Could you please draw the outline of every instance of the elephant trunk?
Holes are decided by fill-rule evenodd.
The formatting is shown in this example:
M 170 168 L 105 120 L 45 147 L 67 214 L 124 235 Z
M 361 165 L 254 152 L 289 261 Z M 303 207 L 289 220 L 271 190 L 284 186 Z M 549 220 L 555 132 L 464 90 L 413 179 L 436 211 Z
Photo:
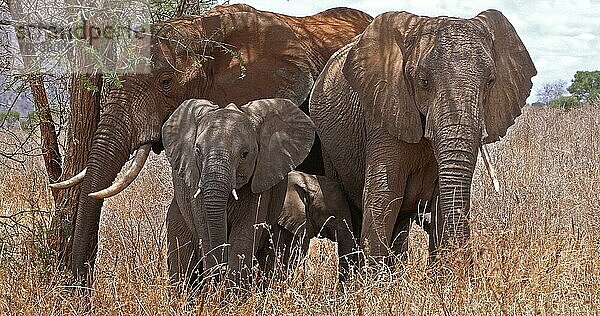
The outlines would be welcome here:
M 219 264 L 226 263 L 228 258 L 226 245 L 227 241 L 227 205 L 230 193 L 234 187 L 233 174 L 229 154 L 228 152 L 214 150 L 206 155 L 203 162 L 203 169 L 200 183 L 200 187 L 202 191 L 202 208 L 206 219 L 207 229 L 203 238 L 203 243 L 205 246 L 206 268 L 209 269 Z
M 457 248 L 466 244 L 470 236 L 470 230 L 468 221 L 470 206 L 470 190 L 473 174 L 474 163 L 470 162 L 468 156 L 473 157 L 473 153 L 458 150 L 454 150 L 446 155 L 458 157 L 456 159 L 450 158 L 442 158 L 440 163 L 439 172 L 439 202 L 438 206 L 441 217 L 437 224 L 439 229 L 438 234 L 440 238 L 440 248 L 445 249 Z
M 96 192 L 110 186 L 129 157 L 131 145 L 123 140 L 129 140 L 127 129 L 121 124 L 119 119 L 112 119 L 108 117 L 101 120 L 94 138 L 87 165 L 87 171 L 82 184 L 81 194 L 79 200 L 73 237 L 72 266 L 72 272 L 78 281 L 87 281 L 88 269 L 92 271 L 97 248 L 100 212 L 103 203 L 102 199 L 95 199 L 88 196 L 89 193 Z
M 481 137 L 481 130 L 477 98 L 473 97 L 472 102 L 460 103 L 446 103 L 446 112 L 442 113 L 438 122 L 442 122 L 435 129 L 432 141 L 439 168 L 439 203 L 434 228 L 435 250 L 442 254 L 454 249 L 458 249 L 466 245 L 470 236 L 469 218 L 471 185 Z M 469 100 L 464 96 L 458 96 L 458 100 Z

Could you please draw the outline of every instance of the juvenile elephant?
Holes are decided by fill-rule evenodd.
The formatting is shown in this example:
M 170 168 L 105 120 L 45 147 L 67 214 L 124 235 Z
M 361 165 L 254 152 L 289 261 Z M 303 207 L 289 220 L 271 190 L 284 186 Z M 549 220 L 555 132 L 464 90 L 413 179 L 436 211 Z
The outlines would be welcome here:
M 429 248 L 433 254 L 464 246 L 469 238 L 470 188 L 479 148 L 483 144 L 499 140 L 519 115 L 532 86 L 531 79 L 536 73 L 532 60 L 512 25 L 499 11 L 488 10 L 471 19 L 417 16 L 406 12 L 388 12 L 377 16 L 361 35 L 331 57 L 315 84 L 310 100 L 310 113 L 321 139 L 327 175 L 339 180 L 348 194 L 357 216 L 362 216 L 361 243 L 372 256 L 385 256 L 404 248 L 410 220 L 416 216 L 418 207 L 426 205 L 432 210 Z
M 278 223 L 288 231 L 292 233 L 293 240 L 299 240 L 302 246 L 302 257 L 306 254 L 310 239 L 314 237 L 321 238 L 326 238 L 337 243 L 338 249 L 340 275 L 343 279 L 349 271 L 349 262 L 354 261 L 351 257 L 352 252 L 356 250 L 358 236 L 354 236 L 351 212 L 347 200 L 339 183 L 324 176 L 314 175 L 292 170 L 288 175 L 287 190 L 282 211 Z
M 243 104 L 256 99 L 277 97 L 290 99 L 299 106 L 306 100 L 314 81 L 331 54 L 362 32 L 373 18 L 357 9 L 335 8 L 308 17 L 294 17 L 257 10 L 248 5 L 217 6 L 205 15 L 178 18 L 155 25 L 153 35 L 132 43 L 143 47 L 142 53 L 153 62 L 148 66 L 142 66 L 120 76 L 122 87 L 104 86 L 102 111 L 92 143 L 86 169 L 74 178 L 51 187 L 62 188 L 82 183 L 74 227 L 72 254 L 72 272 L 78 280 L 85 281 L 94 264 L 97 244 L 100 214 L 103 199 L 119 193 L 133 181 L 143 166 L 151 148 L 157 153 L 162 150 L 161 126 L 173 111 L 185 100 L 192 98 L 205 98 L 221 104 L 228 102 Z M 136 156 L 134 165 L 115 181 L 117 175 L 132 153 Z M 311 160 L 318 169 L 320 162 L 320 155 L 317 149 Z
M 189 277 L 193 283 L 198 275 L 185 275 L 192 272 L 201 273 L 219 265 L 230 269 L 244 280 L 255 256 L 261 268 L 269 270 L 276 250 L 289 251 L 292 234 L 278 224 L 287 189 L 286 175 L 307 156 L 314 139 L 314 126 L 310 119 L 292 102 L 286 99 L 264 99 L 251 102 L 238 108 L 234 103 L 222 108 L 206 100 L 191 99 L 182 103 L 163 125 L 162 134 L 166 154 L 173 170 L 174 197 L 167 213 L 167 230 L 169 249 L 168 261 L 171 276 L 176 282 Z M 302 213 L 296 213 L 295 218 L 302 217 Z M 267 223 L 267 227 L 258 224 Z

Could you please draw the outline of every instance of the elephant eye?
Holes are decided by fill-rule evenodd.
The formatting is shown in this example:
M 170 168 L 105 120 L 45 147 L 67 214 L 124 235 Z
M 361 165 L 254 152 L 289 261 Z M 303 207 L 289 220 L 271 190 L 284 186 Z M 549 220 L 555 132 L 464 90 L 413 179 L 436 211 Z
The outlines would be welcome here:
M 426 88 L 428 85 L 428 80 L 423 78 L 419 78 L 418 81 L 419 79 L 419 85 L 424 88 Z
M 486 83 L 487 86 L 490 86 L 494 83 L 495 79 L 494 77 L 493 77 L 489 79 Z
M 169 87 L 172 81 L 172 79 L 170 78 L 166 78 L 161 81 L 161 85 L 164 87 Z
M 247 157 L 249 153 L 248 151 L 244 151 L 243 153 L 242 151 L 241 158 L 243 160 L 245 160 Z
M 160 85 L 162 89 L 167 90 L 169 90 L 170 89 L 173 82 L 173 79 L 171 75 L 170 74 L 166 74 L 162 76 L 161 75 L 159 82 Z

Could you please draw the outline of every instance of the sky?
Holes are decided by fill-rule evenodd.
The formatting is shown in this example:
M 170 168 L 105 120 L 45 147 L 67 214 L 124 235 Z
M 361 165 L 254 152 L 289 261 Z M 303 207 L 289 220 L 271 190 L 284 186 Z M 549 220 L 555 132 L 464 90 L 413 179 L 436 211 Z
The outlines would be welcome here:
M 543 84 L 558 80 L 565 80 L 569 85 L 577 70 L 600 70 L 600 0 L 543 1 L 529 0 L 412 0 L 408 1 L 398 0 L 294 0 L 246 0 L 241 1 L 258 9 L 298 16 L 309 15 L 334 7 L 343 6 L 361 10 L 373 16 L 389 11 L 407 11 L 419 15 L 434 16 L 443 15 L 466 18 L 470 18 L 487 9 L 496 9 L 501 11 L 513 25 L 526 47 L 539 73 L 532 79 L 533 87 L 527 102 L 531 103 L 537 101 L 536 92 Z M 229 1 L 234 4 L 239 1 Z

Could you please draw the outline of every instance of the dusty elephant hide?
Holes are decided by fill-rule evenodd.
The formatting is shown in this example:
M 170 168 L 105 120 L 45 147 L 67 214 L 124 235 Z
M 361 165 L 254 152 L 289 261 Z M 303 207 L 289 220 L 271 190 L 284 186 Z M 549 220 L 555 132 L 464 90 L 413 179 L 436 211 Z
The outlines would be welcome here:
M 467 249 L 465 261 L 470 261 L 467 246 L 470 234 L 469 220 L 471 184 L 479 147 L 502 137 L 520 113 L 532 86 L 531 79 L 537 72 L 527 51 L 511 24 L 499 11 L 488 10 L 471 19 L 417 16 L 406 12 L 387 12 L 376 17 L 360 36 L 333 55 L 317 80 L 310 99 L 310 113 L 321 139 L 327 175 L 338 180 L 349 196 L 354 217 L 361 218 L 360 230 L 361 246 L 375 258 L 406 252 L 408 231 L 411 221 L 420 213 L 431 212 L 429 248 L 433 258 L 457 249 Z
M 363 12 L 346 8 L 335 8 L 309 17 L 293 17 L 256 10 L 248 5 L 218 6 L 204 16 L 184 17 L 157 24 L 155 36 L 132 43 L 142 48 L 140 52 L 152 60 L 152 65 L 141 65 L 121 77 L 122 87 L 104 86 L 102 110 L 97 130 L 94 135 L 86 168 L 78 179 L 67 185 L 82 184 L 81 195 L 79 199 L 73 237 L 72 272 L 79 282 L 88 282 L 88 271 L 93 269 L 97 247 L 99 220 L 103 199 L 118 193 L 133 181 L 142 167 L 151 147 L 156 152 L 162 151 L 161 126 L 173 111 L 185 100 L 192 98 L 206 98 L 220 104 L 232 102 L 239 104 L 262 98 L 285 97 L 300 105 L 307 99 L 314 80 L 331 54 L 365 29 L 372 18 Z M 137 154 L 135 168 L 125 171 L 122 179 L 113 182 L 132 152 Z M 315 156 L 317 167 L 321 161 L 317 150 Z

